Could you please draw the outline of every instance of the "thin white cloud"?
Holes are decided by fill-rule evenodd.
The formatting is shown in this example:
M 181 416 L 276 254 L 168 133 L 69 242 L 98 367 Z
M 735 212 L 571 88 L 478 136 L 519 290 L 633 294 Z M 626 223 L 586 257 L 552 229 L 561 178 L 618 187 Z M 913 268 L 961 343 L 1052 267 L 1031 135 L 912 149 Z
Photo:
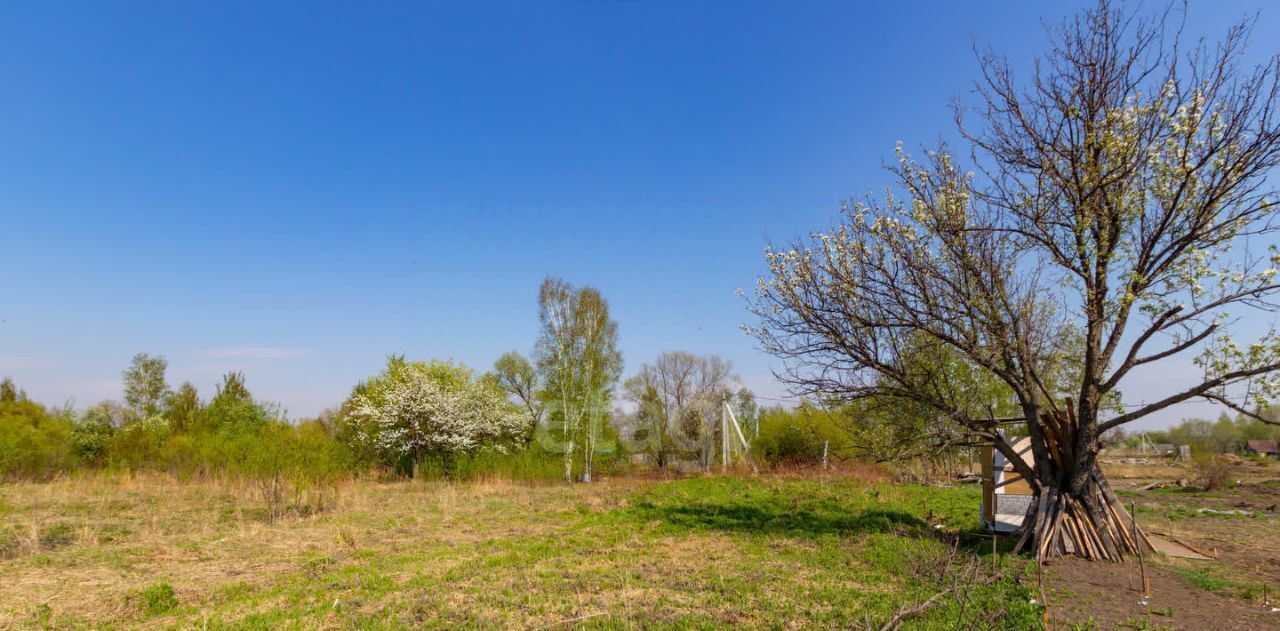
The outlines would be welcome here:
M 235 347 L 208 349 L 204 351 L 203 355 L 208 358 L 215 359 L 284 359 L 301 357 L 306 354 L 300 349 L 281 347 L 259 346 L 245 346 L 243 347 Z

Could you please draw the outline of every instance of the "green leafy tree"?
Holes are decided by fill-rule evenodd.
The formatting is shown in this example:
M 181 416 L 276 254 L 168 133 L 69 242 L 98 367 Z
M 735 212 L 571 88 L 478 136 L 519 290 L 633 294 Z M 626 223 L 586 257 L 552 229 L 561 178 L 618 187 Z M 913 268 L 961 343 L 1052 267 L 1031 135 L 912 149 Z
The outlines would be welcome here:
M 27 399 L 25 393 L 19 390 L 16 386 L 12 378 L 5 376 L 0 382 L 0 402 L 15 402 Z
M 168 394 L 168 386 L 165 379 L 165 373 L 167 369 L 167 360 L 161 356 L 152 356 L 142 352 L 133 357 L 130 366 L 122 373 L 125 403 L 137 418 L 146 418 L 160 414 Z
M 540 286 L 539 299 L 541 331 L 535 353 L 536 365 L 545 388 L 552 418 L 557 426 L 558 450 L 563 453 L 565 479 L 574 479 L 575 462 L 581 462 L 582 480 L 590 482 L 593 459 L 609 415 L 612 389 L 621 374 L 623 357 L 617 347 L 618 335 L 616 322 L 610 317 L 608 303 L 595 288 L 588 287 L 576 288 L 562 279 L 549 277 Z
M 247 387 L 243 372 L 233 371 L 225 374 L 221 382 L 216 388 L 215 394 L 210 403 L 218 402 L 252 401 L 253 397 Z
M 759 432 L 759 406 L 753 392 L 746 387 L 742 387 L 734 394 L 733 403 L 736 415 L 748 440 L 753 439 Z
M 526 444 L 532 439 L 534 432 L 543 419 L 545 406 L 537 371 L 529 360 L 516 351 L 510 351 L 500 356 L 495 362 L 490 378 L 501 388 L 517 401 L 528 415 L 528 428 L 526 436 Z
M 43 479 L 57 473 L 69 470 L 75 463 L 73 424 L 69 418 L 53 415 L 41 405 L 27 399 L 0 400 L 0 478 L 22 478 Z
M 195 416 L 198 428 L 204 431 L 220 433 L 224 436 L 250 436 L 259 430 L 264 423 L 276 416 L 274 406 L 255 401 L 247 386 L 242 373 L 235 371 L 225 374 L 208 405 L 201 408 Z
M 186 432 L 194 428 L 202 406 L 196 387 L 189 382 L 184 382 L 178 389 L 167 396 L 163 414 L 169 421 L 174 430 L 178 432 Z
M 75 423 L 73 435 L 76 453 L 80 461 L 95 465 L 105 464 L 108 460 L 110 443 L 116 429 L 122 422 L 118 407 L 108 404 L 99 404 L 86 410 Z

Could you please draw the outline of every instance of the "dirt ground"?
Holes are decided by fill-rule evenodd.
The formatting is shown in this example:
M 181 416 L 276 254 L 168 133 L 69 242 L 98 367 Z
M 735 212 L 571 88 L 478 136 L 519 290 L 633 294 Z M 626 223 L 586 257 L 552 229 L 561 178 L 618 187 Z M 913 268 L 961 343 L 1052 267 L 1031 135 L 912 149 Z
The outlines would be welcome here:
M 1092 620 L 1099 629 L 1200 629 L 1232 630 L 1280 628 L 1280 613 L 1268 613 L 1257 603 L 1221 595 L 1195 587 L 1168 568 L 1155 564 L 1146 569 L 1151 588 L 1150 604 L 1143 606 L 1138 568 L 1124 564 L 1091 562 L 1072 559 L 1057 562 L 1045 569 L 1051 621 L 1057 620 L 1083 623 Z
M 1208 492 L 1175 483 L 1189 478 L 1189 471 L 1181 467 L 1116 464 L 1110 470 L 1113 485 L 1126 503 L 1136 505 L 1139 522 L 1147 533 L 1175 540 L 1215 558 L 1204 560 L 1181 559 L 1158 555 L 1145 559 L 1150 591 L 1149 602 L 1144 605 L 1140 565 L 1062 560 L 1045 567 L 1043 577 L 1052 628 L 1072 628 L 1070 624 L 1093 624 L 1096 629 L 1280 629 L 1280 597 L 1280 490 L 1280 467 L 1249 465 L 1240 468 L 1234 488 Z M 1169 487 L 1154 489 L 1142 488 L 1159 479 L 1173 482 Z

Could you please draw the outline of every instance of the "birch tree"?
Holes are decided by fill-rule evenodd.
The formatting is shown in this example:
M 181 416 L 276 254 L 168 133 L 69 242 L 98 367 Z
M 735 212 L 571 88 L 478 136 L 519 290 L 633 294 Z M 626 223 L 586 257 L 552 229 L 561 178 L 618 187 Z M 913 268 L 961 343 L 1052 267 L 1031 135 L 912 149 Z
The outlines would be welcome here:
M 140 352 L 132 358 L 129 368 L 122 372 L 125 404 L 132 410 L 136 418 L 149 418 L 160 413 L 169 391 L 165 376 L 167 361 L 163 356 L 153 356 Z
M 581 460 L 582 480 L 591 481 L 592 462 L 602 428 L 610 408 L 612 390 L 622 370 L 622 358 L 617 346 L 617 325 L 610 316 L 607 302 L 596 289 L 589 287 L 576 288 L 562 279 L 549 277 L 542 284 L 539 295 L 541 333 L 535 351 L 535 360 L 547 393 L 546 398 L 558 425 L 566 480 L 573 480 L 575 460 Z
M 887 198 L 846 205 L 843 223 L 790 246 L 766 251 L 770 274 L 759 282 L 751 306 L 759 321 L 749 328 L 765 350 L 786 360 L 783 375 L 798 391 L 849 400 L 880 396 L 926 406 L 973 437 L 993 441 L 1031 485 L 1034 495 L 1019 547 L 1031 546 L 1041 558 L 1062 553 L 1113 560 L 1146 546 L 1097 465 L 1100 435 L 1183 401 L 1208 399 L 1250 416 L 1280 393 L 1280 338 L 1272 329 L 1245 343 L 1232 337 L 1234 322 L 1249 312 L 1274 312 L 1277 291 L 1276 192 L 1268 179 L 1280 159 L 1280 128 L 1275 117 L 1280 64 L 1274 56 L 1253 69 L 1241 62 L 1250 25 L 1237 25 L 1216 45 L 1185 46 L 1167 14 L 1149 18 L 1125 12 L 1104 1 L 1051 30 L 1051 45 L 1023 83 L 1008 62 L 994 53 L 981 54 L 977 107 L 956 110 L 970 170 L 943 145 L 917 161 L 900 147 L 891 173 L 897 185 Z M 908 343 L 936 342 L 958 359 L 999 379 L 1012 393 L 1032 444 L 1034 466 L 1026 465 L 992 430 L 945 371 L 908 370 Z M 1199 379 L 1118 413 L 1105 410 L 1107 400 L 1135 369 L 1191 358 L 1203 371 Z M 1074 332 L 1082 337 L 1069 382 L 1052 387 L 1045 377 L 1062 358 L 1062 340 Z

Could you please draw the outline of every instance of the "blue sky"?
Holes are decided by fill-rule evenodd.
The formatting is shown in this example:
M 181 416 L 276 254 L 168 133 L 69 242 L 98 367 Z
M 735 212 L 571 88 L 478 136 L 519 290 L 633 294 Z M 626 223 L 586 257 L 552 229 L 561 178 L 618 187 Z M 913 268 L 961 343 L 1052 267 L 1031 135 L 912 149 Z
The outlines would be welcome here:
M 548 273 L 600 288 L 613 306 L 629 372 L 665 349 L 721 354 L 733 361 L 742 380 L 764 395 L 783 394 L 769 376 L 770 362 L 737 327 L 748 317 L 736 293 L 760 274 L 765 243 L 788 241 L 836 221 L 839 201 L 888 184 L 881 166 L 899 140 L 915 146 L 951 136 L 950 100 L 967 98 L 977 67 L 971 47 L 989 45 L 1017 60 L 1028 60 L 1045 45 L 1040 20 L 1061 18 L 1079 3 L 905 2 L 885 3 L 671 3 L 667 2 L 349 3 L 3 3 L 0 12 L 0 257 L 5 289 L 0 306 L 0 368 L 41 401 L 84 405 L 119 396 L 119 374 L 136 351 L 168 357 L 171 383 L 192 380 L 207 397 L 221 372 L 242 368 L 254 393 L 304 416 L 336 404 L 391 353 L 456 359 L 483 370 L 505 349 L 530 350 L 536 334 L 536 289 Z M 1191 8 L 1191 32 L 1218 36 L 1229 23 L 1266 7 L 1264 2 L 1196 2 Z M 1125 390 L 1131 402 L 1150 398 L 1191 368 L 1183 363 L 1138 376 Z M 1265 9 L 1258 20 L 1255 53 L 1280 40 L 1280 9 Z M 1186 405 L 1156 421 L 1206 410 Z

